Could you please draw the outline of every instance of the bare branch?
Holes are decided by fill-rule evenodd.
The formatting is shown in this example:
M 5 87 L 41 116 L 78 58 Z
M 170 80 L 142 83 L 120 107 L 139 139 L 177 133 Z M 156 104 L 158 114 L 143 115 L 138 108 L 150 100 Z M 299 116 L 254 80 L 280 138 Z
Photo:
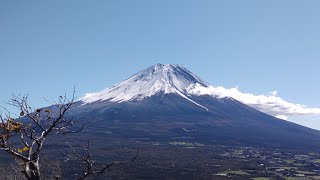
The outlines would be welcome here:
M 71 159 L 67 159 L 66 161 L 71 160 L 79 161 L 83 163 L 85 167 L 85 173 L 81 176 L 76 179 L 78 180 L 82 180 L 95 175 L 100 175 L 104 174 L 107 170 L 113 166 L 122 164 L 126 164 L 132 162 L 136 160 L 139 154 L 139 150 L 137 150 L 136 154 L 131 160 L 119 162 L 113 162 L 106 165 L 103 165 L 103 167 L 95 167 L 95 162 L 92 158 L 93 156 L 90 150 L 90 145 L 89 140 L 86 147 L 83 146 L 76 141 L 75 142 L 80 149 L 84 152 L 84 155 L 80 154 L 81 153 L 77 152 L 76 147 L 72 146 L 69 142 L 66 142 L 66 143 L 72 151 L 73 155 L 68 154 L 70 155 L 67 156 Z

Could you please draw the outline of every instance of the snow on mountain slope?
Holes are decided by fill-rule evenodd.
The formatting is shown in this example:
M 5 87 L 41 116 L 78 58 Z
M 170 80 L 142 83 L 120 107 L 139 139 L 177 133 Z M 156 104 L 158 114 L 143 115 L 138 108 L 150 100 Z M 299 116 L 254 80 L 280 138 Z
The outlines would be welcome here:
M 301 115 L 320 115 L 320 108 L 309 108 L 305 106 L 288 102 L 277 96 L 276 92 L 272 92 L 272 95 L 255 95 L 253 94 L 240 92 L 237 88 L 231 88 L 229 89 L 221 87 L 216 87 L 212 86 L 185 68 L 179 65 L 165 64 L 157 64 L 146 69 L 136 74 L 119 84 L 96 93 L 91 93 L 80 99 L 82 105 L 100 101 L 107 101 L 117 103 L 136 100 L 139 101 L 151 96 L 164 93 L 165 95 L 170 93 L 175 94 L 183 98 L 204 109 L 208 110 L 208 108 L 194 96 L 210 96 L 213 98 L 228 98 L 235 99 L 258 110 L 268 114 L 282 119 L 286 119 L 290 116 Z
M 100 92 L 87 94 L 84 98 L 80 99 L 86 104 L 98 101 L 108 101 L 121 103 L 122 102 L 134 100 L 141 100 L 161 92 L 166 94 L 169 93 L 173 93 L 179 95 L 197 105 L 203 108 L 208 109 L 189 98 L 188 89 L 190 87 L 194 87 L 195 84 L 204 88 L 210 85 L 204 81 L 200 78 L 180 65 L 164 64 L 157 64 L 146 69 L 134 75 L 128 79 L 115 86 L 106 89 Z

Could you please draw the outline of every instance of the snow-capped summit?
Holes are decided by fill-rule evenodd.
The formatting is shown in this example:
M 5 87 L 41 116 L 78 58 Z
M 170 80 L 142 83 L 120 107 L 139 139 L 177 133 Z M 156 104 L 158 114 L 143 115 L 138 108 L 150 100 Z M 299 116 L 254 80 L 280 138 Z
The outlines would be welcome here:
M 179 95 L 191 101 L 188 97 L 188 88 L 195 85 L 203 87 L 207 87 L 210 85 L 204 81 L 200 78 L 185 68 L 179 65 L 175 64 L 156 64 L 134 75 L 128 79 L 110 88 L 108 88 L 100 92 L 87 94 L 81 101 L 88 103 L 107 100 L 113 102 L 121 102 L 135 100 L 140 100 L 153 95 L 160 93 L 174 93 Z

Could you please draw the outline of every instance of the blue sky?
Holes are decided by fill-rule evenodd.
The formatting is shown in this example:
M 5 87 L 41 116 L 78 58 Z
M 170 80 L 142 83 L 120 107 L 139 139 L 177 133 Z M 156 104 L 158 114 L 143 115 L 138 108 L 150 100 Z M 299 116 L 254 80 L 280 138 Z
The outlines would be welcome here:
M 253 94 L 268 94 L 272 91 L 278 91 L 278 96 L 287 101 L 312 107 L 320 107 L 319 91 L 320 61 L 320 1 L 270 0 L 261 1 L 233 0 L 140 0 L 86 1 L 82 0 L 56 1 L 12 1 L 0 1 L 0 77 L 1 89 L 0 99 L 2 106 L 10 98 L 12 93 L 29 93 L 31 102 L 36 106 L 47 105 L 42 96 L 53 100 L 61 94 L 72 92 L 73 86 L 76 87 L 78 98 L 86 93 L 98 91 L 110 86 L 149 66 L 158 63 L 168 63 L 181 64 L 213 85 L 228 88 L 238 86 L 240 91 Z M 289 120 L 320 129 L 320 117 L 312 115 L 293 117 Z

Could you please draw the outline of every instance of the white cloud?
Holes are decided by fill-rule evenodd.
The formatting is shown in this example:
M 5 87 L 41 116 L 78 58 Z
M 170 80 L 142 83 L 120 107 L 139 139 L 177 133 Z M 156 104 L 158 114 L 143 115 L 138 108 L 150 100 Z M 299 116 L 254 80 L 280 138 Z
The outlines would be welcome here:
M 291 116 L 302 115 L 320 115 L 320 108 L 311 108 L 304 105 L 292 103 L 284 100 L 281 97 L 277 96 L 278 92 L 276 91 L 271 92 L 270 95 L 256 95 L 249 93 L 244 93 L 239 91 L 238 87 L 228 89 L 223 87 L 215 87 L 211 86 L 207 87 L 204 87 L 198 84 L 188 88 L 189 93 L 193 94 L 202 95 L 211 95 L 221 97 L 231 97 L 243 103 L 253 107 L 261 111 L 279 118 L 286 120 Z

